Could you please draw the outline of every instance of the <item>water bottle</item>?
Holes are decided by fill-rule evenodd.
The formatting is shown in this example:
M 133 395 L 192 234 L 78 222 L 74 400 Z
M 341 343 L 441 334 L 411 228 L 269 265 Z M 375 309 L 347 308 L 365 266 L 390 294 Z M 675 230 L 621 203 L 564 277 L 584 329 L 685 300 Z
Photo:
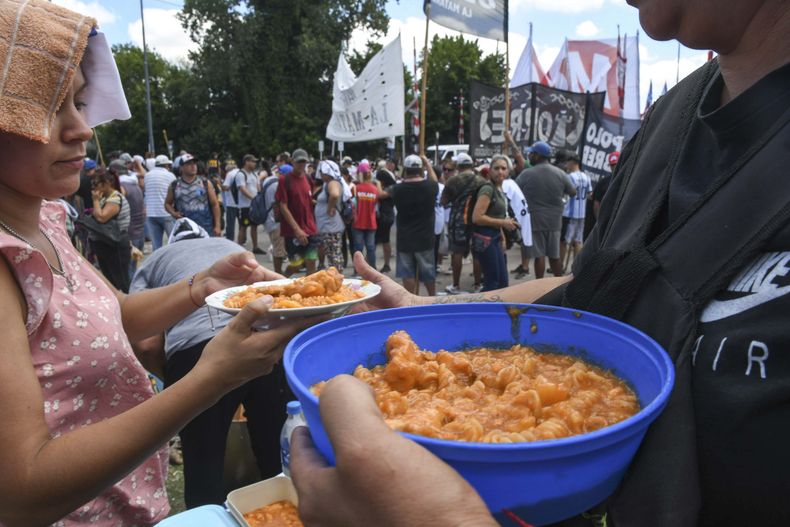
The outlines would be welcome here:
M 287 419 L 283 426 L 280 438 L 280 442 L 282 471 L 285 475 L 290 477 L 290 442 L 292 433 L 297 426 L 308 426 L 302 412 L 300 403 L 297 401 L 291 401 L 287 403 L 286 409 Z

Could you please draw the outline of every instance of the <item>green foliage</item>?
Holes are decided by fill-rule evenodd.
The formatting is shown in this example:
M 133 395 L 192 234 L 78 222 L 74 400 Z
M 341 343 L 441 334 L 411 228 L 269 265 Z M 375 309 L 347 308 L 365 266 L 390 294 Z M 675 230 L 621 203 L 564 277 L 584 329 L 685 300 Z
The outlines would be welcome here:
M 323 137 L 331 112 L 332 81 L 342 43 L 348 39 L 353 28 L 362 27 L 369 37 L 367 50 L 346 55 L 356 75 L 382 46 L 373 41 L 387 29 L 386 0 L 185 0 L 180 20 L 198 46 L 187 64 L 170 64 L 155 52 L 148 51 L 154 133 L 157 153 L 167 153 L 162 131 L 174 142 L 175 151 L 186 150 L 204 158 L 214 151 L 239 159 L 247 152 L 269 157 L 301 146 L 317 156 L 317 141 Z M 428 86 L 428 143 L 432 144 L 435 130 L 440 132 L 440 142 L 456 142 L 458 111 L 456 99 L 462 88 L 466 94 L 470 78 L 494 84 L 503 84 L 505 76 L 503 56 L 484 56 L 477 43 L 457 38 L 434 38 L 430 52 Z M 113 50 L 133 119 L 101 126 L 97 131 L 103 151 L 124 150 L 142 154 L 147 148 L 147 121 L 142 50 L 131 45 L 114 46 Z M 346 145 L 346 152 L 354 156 L 384 154 L 384 141 Z M 412 74 L 405 70 L 406 104 L 411 101 Z

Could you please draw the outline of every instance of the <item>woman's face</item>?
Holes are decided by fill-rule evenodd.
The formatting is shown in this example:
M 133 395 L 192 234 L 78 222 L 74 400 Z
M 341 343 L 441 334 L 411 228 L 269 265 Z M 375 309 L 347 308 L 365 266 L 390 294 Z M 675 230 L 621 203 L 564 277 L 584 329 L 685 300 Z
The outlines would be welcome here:
M 85 106 L 82 97 L 85 80 L 80 69 L 77 68 L 71 87 L 54 119 L 48 144 L 30 140 L 14 134 L 0 133 L 0 159 L 4 159 L 3 166 L 15 168 L 0 170 L 0 192 L 38 198 L 53 199 L 74 193 L 79 188 L 79 178 L 86 152 L 85 147 L 92 134 L 81 113 Z
M 492 182 L 498 186 L 502 183 L 507 176 L 508 172 L 508 167 L 506 161 L 501 159 L 497 159 L 490 167 L 489 176 Z

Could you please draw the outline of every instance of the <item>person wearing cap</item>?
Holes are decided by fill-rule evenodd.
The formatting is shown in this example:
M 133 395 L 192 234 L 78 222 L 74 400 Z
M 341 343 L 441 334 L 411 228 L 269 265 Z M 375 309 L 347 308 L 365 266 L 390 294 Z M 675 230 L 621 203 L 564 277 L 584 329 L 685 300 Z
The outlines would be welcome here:
M 342 275 L 344 267 L 342 248 L 342 239 L 345 233 L 346 225 L 341 213 L 343 205 L 351 207 L 351 189 L 343 179 L 339 167 L 333 160 L 321 160 L 318 166 L 318 173 L 323 183 L 323 188 L 316 194 L 315 215 L 319 240 L 320 258 L 325 258 L 328 266 L 335 267 Z
M 124 163 L 120 160 L 116 160 L 110 163 L 109 169 L 118 179 L 123 194 L 128 202 L 130 211 L 130 220 L 128 232 L 131 245 L 139 251 L 143 251 L 145 240 L 145 226 L 146 214 L 144 200 L 144 194 L 139 182 L 137 175 L 129 172 L 128 163 Z M 129 268 L 129 278 L 131 279 L 137 267 L 137 259 L 131 258 Z
M 170 185 L 176 180 L 175 175 L 169 170 L 173 162 L 165 155 L 157 155 L 155 159 L 155 167 L 146 174 L 146 185 L 144 198 L 146 213 L 146 228 L 152 243 L 153 252 L 163 245 L 163 237 L 171 231 L 174 218 L 165 207 L 165 203 Z
M 317 229 L 312 200 L 312 186 L 306 174 L 306 166 L 309 161 L 309 157 L 306 151 L 300 148 L 295 150 L 292 155 L 293 171 L 289 174 L 280 176 L 275 198 L 281 214 L 280 230 L 285 243 L 289 264 L 285 271 L 285 275 L 289 276 L 297 272 L 304 265 L 308 274 L 315 272 L 318 256 L 318 246 Z
M 417 293 L 420 282 L 424 284 L 429 295 L 436 295 L 436 276 L 434 220 L 436 196 L 439 190 L 437 177 L 427 157 L 414 155 L 405 157 L 402 183 L 390 187 L 381 193 L 381 197 L 391 197 L 398 212 L 396 219 L 396 276 L 401 279 L 406 290 Z M 427 171 L 428 177 L 423 176 Z
M 197 159 L 191 154 L 185 153 L 180 156 L 181 162 L 180 175 L 169 187 L 165 205 L 168 212 L 176 219 L 188 217 L 214 236 L 221 236 L 221 221 L 219 201 L 213 184 L 204 176 L 198 176 Z
M 364 253 L 368 262 L 372 267 L 376 267 L 376 252 L 375 237 L 377 226 L 376 208 L 381 191 L 380 184 L 373 180 L 370 164 L 366 158 L 358 163 L 357 172 L 359 180 L 356 186 L 356 206 L 352 228 L 353 250 Z
M 179 430 L 184 467 L 183 486 L 185 503 L 188 509 L 209 504 L 222 504 L 227 496 L 223 474 L 226 456 L 228 433 L 233 417 L 240 404 L 244 406 L 244 415 L 257 470 L 261 479 L 276 476 L 281 470 L 279 451 L 279 435 L 286 416 L 283 408 L 293 396 L 286 382 L 282 365 L 270 361 L 271 372 L 248 381 L 220 398 Z M 130 292 L 136 293 L 180 283 L 214 263 L 218 259 L 245 250 L 241 246 L 222 237 L 211 237 L 204 229 L 188 218 L 176 220 L 167 244 L 144 260 L 130 285 Z M 233 316 L 217 311 L 198 309 L 164 331 L 148 339 L 132 342 L 135 353 L 145 359 L 162 379 L 167 391 L 196 367 L 211 339 L 232 320 Z
M 280 174 L 285 177 L 292 172 L 293 168 L 289 163 L 283 163 L 278 166 L 276 163 L 274 170 L 261 182 L 261 191 L 265 197 L 265 206 L 268 211 L 263 227 L 269 236 L 271 246 L 272 258 L 274 271 L 280 275 L 283 271 L 283 264 L 287 255 L 285 246 L 285 242 L 281 234 L 281 230 L 280 223 L 275 216 L 274 209 L 276 201 L 275 197 L 279 183 Z M 282 154 L 277 159 L 286 159 Z M 290 159 L 289 153 L 287 158 Z
M 528 157 L 531 167 L 521 172 L 516 180 L 526 198 L 531 218 L 532 246 L 522 247 L 522 267 L 528 269 L 529 260 L 534 259 L 535 278 L 540 278 L 544 276 L 546 268 L 545 258 L 548 257 L 551 269 L 555 276 L 562 276 L 562 264 L 560 258 L 560 238 L 565 196 L 575 197 L 576 190 L 568 175 L 561 169 L 549 163 L 552 156 L 551 146 L 542 141 L 537 141 L 528 150 Z
M 236 173 L 234 177 L 234 183 L 237 190 L 237 202 L 239 214 L 239 226 L 238 243 L 245 247 L 247 240 L 247 229 L 249 228 L 252 245 L 252 252 L 256 254 L 265 254 L 258 244 L 258 238 L 257 225 L 251 222 L 249 215 L 250 204 L 257 194 L 259 190 L 259 179 L 255 170 L 259 159 L 252 154 L 246 154 L 243 158 L 241 167 Z
M 448 171 L 448 177 L 445 181 L 445 187 L 442 194 L 441 203 L 446 207 L 450 207 L 448 226 L 449 247 L 451 254 L 452 284 L 445 287 L 446 292 L 452 295 L 461 293 L 460 282 L 463 260 L 470 252 L 470 235 L 465 215 L 466 199 L 469 194 L 479 188 L 486 181 L 474 171 L 474 163 L 471 157 L 465 153 L 460 153 L 452 159 L 458 173 Z M 473 258 L 474 287 L 479 289 L 481 281 L 481 274 L 479 262 Z
M 563 210 L 563 224 L 567 226 L 563 230 L 560 249 L 560 260 L 563 266 L 563 275 L 569 269 L 569 265 L 581 249 L 584 236 L 584 230 L 587 204 L 592 192 L 592 187 L 589 176 L 581 170 L 580 157 L 574 152 L 569 152 L 561 168 L 566 171 L 576 190 L 575 196 L 569 198 Z

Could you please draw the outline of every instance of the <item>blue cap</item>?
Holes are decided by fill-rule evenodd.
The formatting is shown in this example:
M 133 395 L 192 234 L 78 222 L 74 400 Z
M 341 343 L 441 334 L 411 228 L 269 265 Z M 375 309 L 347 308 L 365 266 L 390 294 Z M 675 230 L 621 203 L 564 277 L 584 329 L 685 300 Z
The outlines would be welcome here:
M 299 401 L 291 401 L 287 403 L 286 408 L 286 413 L 289 415 L 296 415 L 300 413 L 301 413 L 301 406 Z
M 95 161 L 91 159 L 85 159 L 84 162 L 84 169 L 87 170 L 93 169 L 97 166 Z
M 547 158 L 551 158 L 552 151 L 550 146 L 545 142 L 541 141 L 537 141 L 530 147 L 527 150 L 528 153 L 534 153 L 542 157 Z
M 289 164 L 285 164 L 279 167 L 279 173 L 285 175 L 289 174 L 293 172 L 293 167 Z

